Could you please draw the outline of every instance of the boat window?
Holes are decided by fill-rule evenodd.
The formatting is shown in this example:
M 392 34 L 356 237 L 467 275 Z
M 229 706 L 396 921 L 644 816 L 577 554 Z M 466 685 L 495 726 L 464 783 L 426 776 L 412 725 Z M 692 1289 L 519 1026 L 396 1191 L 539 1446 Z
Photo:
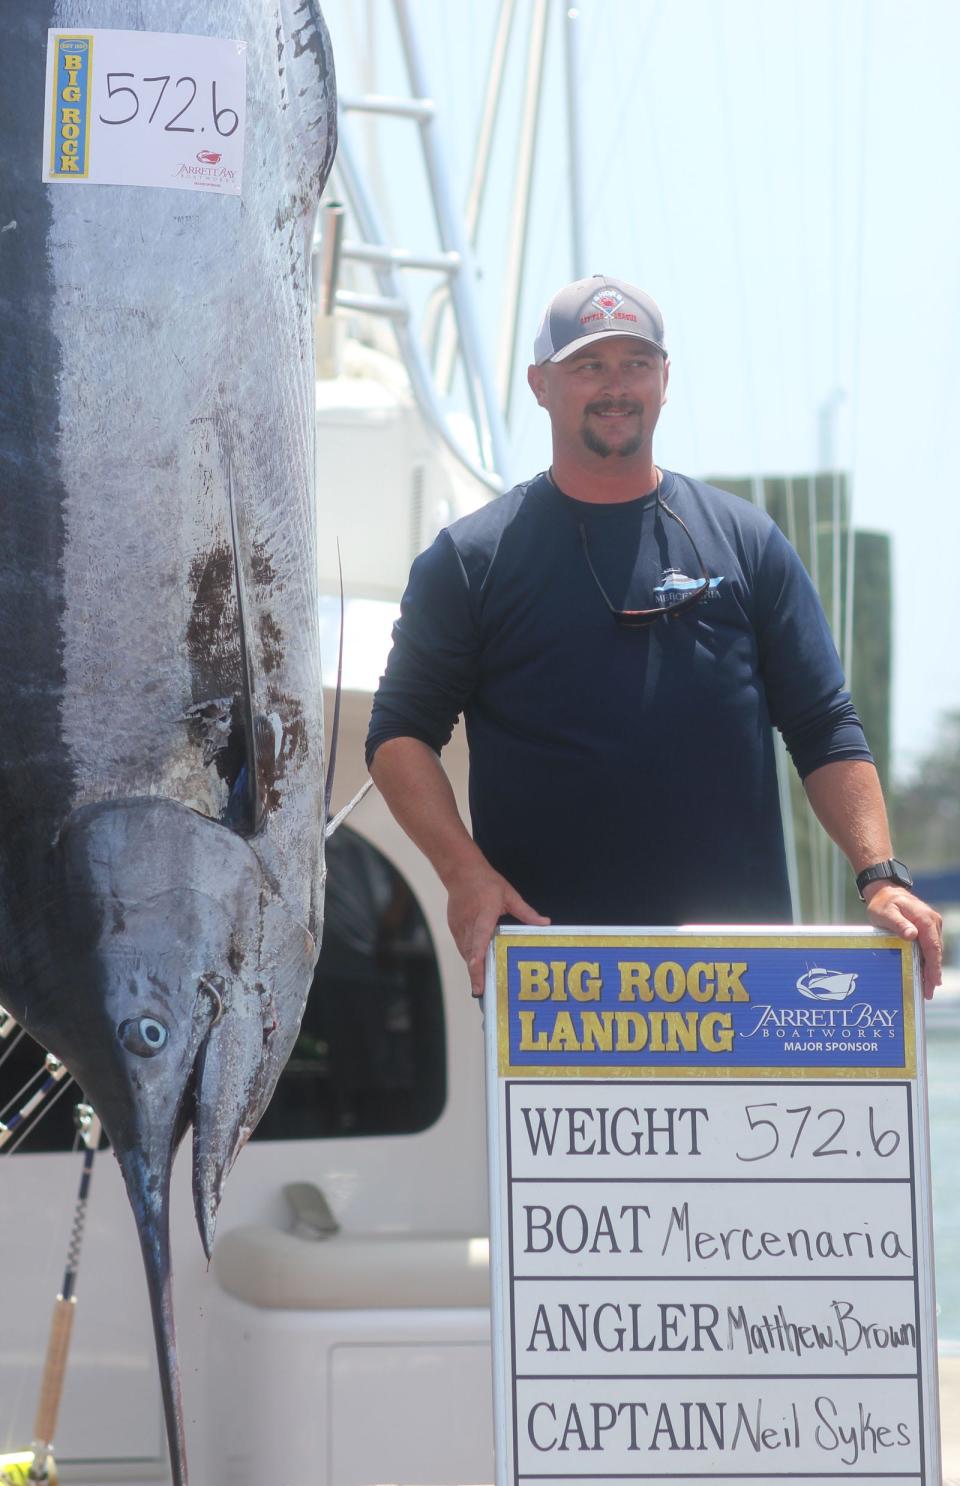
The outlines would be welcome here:
M 446 1099 L 445 1039 L 439 967 L 424 915 L 405 877 L 373 846 L 347 827 L 341 827 L 328 845 L 325 919 L 321 953 L 298 1042 L 254 1139 L 304 1139 L 316 1137 L 415 1133 L 437 1120 Z
M 439 968 L 425 917 L 408 883 L 376 848 L 343 826 L 328 845 L 325 921 L 321 953 L 297 1044 L 254 1139 L 294 1139 L 412 1133 L 423 1130 L 439 1117 L 446 1099 L 446 1053 Z M 42 1078 L 43 1052 L 24 1034 L 14 1049 L 0 1042 L 0 1055 L 9 1052 L 0 1076 L 0 1112 L 21 1091 L 28 1098 Z M 73 1111 L 79 1093 L 71 1083 L 49 1113 L 28 1131 L 18 1148 L 25 1152 L 70 1150 L 75 1138 Z

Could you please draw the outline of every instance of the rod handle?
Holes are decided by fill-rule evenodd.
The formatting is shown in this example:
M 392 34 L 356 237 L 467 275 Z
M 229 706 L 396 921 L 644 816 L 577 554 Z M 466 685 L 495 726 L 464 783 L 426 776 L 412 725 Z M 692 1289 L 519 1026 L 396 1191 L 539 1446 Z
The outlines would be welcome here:
M 34 1428 L 34 1441 L 50 1446 L 53 1442 L 62 1394 L 76 1305 L 75 1298 L 66 1299 L 60 1294 L 54 1305 Z

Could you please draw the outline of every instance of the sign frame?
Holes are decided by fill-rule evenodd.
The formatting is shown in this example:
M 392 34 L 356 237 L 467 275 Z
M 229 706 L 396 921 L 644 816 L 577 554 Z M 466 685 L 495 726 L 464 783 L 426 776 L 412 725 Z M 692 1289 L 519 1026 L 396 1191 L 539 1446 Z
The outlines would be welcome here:
M 808 1481 L 818 1480 L 822 1486 L 833 1486 L 852 1477 L 871 1484 L 883 1478 L 889 1479 L 891 1470 L 903 1481 L 920 1483 L 924 1486 L 939 1486 L 941 1476 L 936 1338 L 936 1316 L 933 1256 L 932 1197 L 930 1177 L 930 1149 L 925 1060 L 922 985 L 918 950 L 904 941 L 871 929 L 850 929 L 834 926 L 747 926 L 734 928 L 718 926 L 679 928 L 582 927 L 563 927 L 531 928 L 524 926 L 512 926 L 499 929 L 487 954 L 484 1006 L 487 1105 L 487 1128 L 490 1196 L 492 1329 L 494 1381 L 494 1418 L 497 1486 L 523 1486 L 536 1480 L 537 1486 L 559 1486 L 563 1483 L 582 1482 L 604 1478 L 614 1481 L 643 1481 L 646 1486 L 666 1486 L 670 1483 L 687 1483 L 712 1478 L 750 1481 L 752 1486 L 768 1486 L 801 1476 Z M 526 1309 L 518 1301 L 518 1285 L 534 1280 L 532 1289 L 535 1294 L 537 1283 L 554 1284 L 554 1294 L 590 1294 L 589 1289 L 578 1291 L 571 1274 L 552 1274 L 546 1278 L 532 1273 L 520 1273 L 514 1269 L 514 1242 L 519 1230 L 512 1202 L 513 1182 L 518 1192 L 526 1182 L 526 1192 L 536 1194 L 538 1177 L 535 1173 L 532 1154 L 533 1143 L 529 1118 L 526 1127 L 531 1149 L 520 1155 L 521 1141 L 514 1136 L 519 1125 L 510 1126 L 509 1122 L 514 1119 L 513 1109 L 519 1110 L 519 1101 L 526 1092 L 537 1099 L 540 1107 L 555 1094 L 559 1106 L 563 1106 L 563 1095 L 574 1089 L 583 1090 L 583 1097 L 577 1097 L 578 1120 L 582 1112 L 578 1107 L 589 1105 L 593 1099 L 598 1099 L 597 1114 L 605 1099 L 619 1098 L 621 1103 L 629 1086 L 624 1080 L 632 1080 L 642 1085 L 647 1093 L 651 1094 L 670 1085 L 688 1089 L 691 1095 L 696 1095 L 698 1105 L 707 1100 L 719 1101 L 724 1108 L 739 1097 L 737 1091 L 755 1085 L 758 1096 L 756 1103 L 747 1107 L 756 1110 L 762 1104 L 774 1104 L 778 1084 L 782 1083 L 794 1106 L 788 1112 L 797 1116 L 805 1106 L 796 1107 L 796 1102 L 802 1098 L 801 1089 L 806 1083 L 812 1090 L 821 1089 L 830 1097 L 835 1114 L 840 1114 L 840 1107 L 854 1109 L 860 1100 L 860 1115 L 868 1108 L 874 1156 L 885 1156 L 882 1134 L 879 1148 L 873 1130 L 874 1108 L 896 1107 L 902 1089 L 906 1102 L 903 1130 L 906 1136 L 905 1146 L 897 1160 L 908 1161 L 908 1167 L 897 1166 L 899 1187 L 885 1189 L 899 1201 L 909 1202 L 909 1208 L 904 1207 L 904 1226 L 908 1211 L 912 1243 L 910 1273 L 890 1274 L 890 1278 L 900 1282 L 887 1288 L 886 1295 L 903 1295 L 908 1280 L 915 1298 L 914 1311 L 916 1322 L 913 1332 L 916 1362 L 911 1372 L 892 1373 L 891 1369 L 900 1363 L 890 1360 L 884 1363 L 885 1373 L 863 1373 L 863 1377 L 877 1378 L 875 1389 L 879 1390 L 880 1404 L 866 1414 L 868 1430 L 874 1427 L 870 1421 L 888 1417 L 884 1404 L 884 1390 L 894 1386 L 888 1379 L 916 1379 L 917 1398 L 915 1419 L 916 1443 L 917 1469 L 901 1474 L 899 1465 L 889 1464 L 882 1458 L 874 1462 L 874 1470 L 870 1470 L 866 1454 L 855 1469 L 841 1454 L 839 1462 L 830 1453 L 832 1446 L 829 1437 L 830 1420 L 817 1426 L 828 1443 L 823 1446 L 823 1469 L 811 1470 L 809 1466 L 810 1449 L 806 1446 L 810 1432 L 805 1419 L 804 1460 L 802 1465 L 799 1459 L 799 1438 L 793 1464 L 787 1457 L 789 1450 L 782 1451 L 779 1460 L 772 1454 L 764 1459 L 764 1471 L 757 1465 L 751 1470 L 745 1470 L 741 1459 L 718 1462 L 709 1450 L 699 1454 L 699 1460 L 685 1473 L 667 1458 L 667 1452 L 655 1455 L 639 1446 L 635 1436 L 633 1444 L 637 1451 L 636 1458 L 629 1461 L 630 1469 L 625 1464 L 625 1456 L 607 1461 L 591 1445 L 589 1453 L 581 1454 L 579 1466 L 575 1459 L 577 1438 L 566 1456 L 544 1454 L 531 1465 L 527 1450 L 527 1464 L 523 1462 L 520 1441 L 520 1414 L 523 1406 L 518 1403 L 519 1344 L 517 1315 L 526 1316 L 528 1322 L 532 1307 L 524 1302 Z M 739 1048 L 746 1047 L 749 1039 L 731 1035 L 732 1046 L 721 1067 L 690 1066 L 696 1061 L 694 1055 L 687 1056 L 684 1049 L 679 1049 L 679 1056 L 670 1060 L 661 1053 L 656 1058 L 653 1054 L 634 1051 L 629 1058 L 609 1054 L 609 1041 L 598 1055 L 596 1040 L 589 1044 L 585 1034 L 580 1045 L 590 1049 L 588 1056 L 580 1056 L 575 1033 L 571 1032 L 569 1020 L 560 1034 L 549 1029 L 558 1027 L 556 1008 L 553 1021 L 547 1016 L 543 1018 L 543 1027 L 534 1015 L 541 1007 L 548 1008 L 555 1001 L 568 1004 L 578 1013 L 591 1003 L 591 997 L 583 992 L 584 983 L 584 960 L 587 973 L 602 964 L 602 975 L 607 975 L 611 954 L 621 955 L 625 951 L 635 951 L 637 958 L 644 954 L 650 966 L 655 962 L 651 951 L 663 951 L 657 966 L 658 973 L 663 964 L 677 964 L 673 971 L 667 969 L 661 986 L 666 1001 L 679 1007 L 691 1004 L 689 995 L 678 993 L 676 984 L 681 966 L 687 965 L 687 982 L 699 989 L 701 1009 L 708 1001 L 705 988 L 710 983 L 703 978 L 713 961 L 719 961 L 719 953 L 711 958 L 711 951 L 730 951 L 723 963 L 716 966 L 718 971 L 727 965 L 728 997 L 745 1001 L 750 998 L 737 996 L 736 989 L 730 994 L 729 986 L 736 987 L 735 973 L 729 970 L 735 950 L 756 952 L 762 964 L 764 953 L 783 951 L 786 955 L 793 950 L 808 957 L 812 953 L 826 964 L 831 964 L 831 956 L 840 964 L 845 952 L 876 957 L 875 951 L 887 951 L 884 962 L 894 966 L 899 977 L 902 997 L 902 1043 L 892 1044 L 899 1050 L 883 1054 L 883 1044 L 866 1044 L 881 1049 L 878 1053 L 850 1066 L 851 1054 L 830 1054 L 834 1057 L 846 1057 L 845 1063 L 824 1066 L 817 1055 L 803 1056 L 795 1061 L 772 1066 L 772 1060 L 759 1063 L 751 1049 L 751 1061 L 742 1061 L 743 1055 Z M 558 1372 L 547 1385 L 555 1388 L 556 1417 L 561 1417 L 561 1406 L 566 1407 L 562 1400 L 587 1399 L 592 1384 L 596 1393 L 597 1373 L 590 1374 L 590 1384 L 577 1374 L 562 1374 Z M 797 1364 L 798 1370 L 792 1371 L 787 1382 L 781 1384 L 783 1405 L 789 1402 L 791 1389 L 801 1401 L 809 1377 L 818 1376 L 825 1380 L 819 1386 L 830 1388 L 829 1363 L 810 1362 L 810 1367 L 821 1366 L 821 1373 L 815 1375 Z M 670 1376 L 682 1379 L 683 1385 L 677 1395 L 689 1400 L 696 1397 L 689 1385 L 696 1384 L 697 1378 L 710 1376 L 695 1366 L 684 1371 L 685 1360 L 682 1354 L 670 1357 Z M 531 952 L 535 968 L 526 975 L 525 993 L 528 998 L 525 1027 L 518 1033 L 520 1009 L 516 967 L 520 962 L 520 952 Z M 814 1293 L 819 1283 L 825 1305 L 830 1284 L 836 1281 L 796 1275 L 792 1280 L 785 1280 L 786 1288 L 794 1287 L 794 1293 L 801 1296 Z M 574 1006 L 574 1002 L 560 989 L 564 975 L 578 968 L 574 962 L 578 958 L 570 952 L 581 951 L 580 1006 Z M 829 1006 L 829 996 L 851 994 L 828 986 L 824 990 L 800 991 L 800 995 L 810 995 L 811 1001 L 799 1003 L 815 1009 L 805 1016 L 817 1026 L 816 997 L 822 996 Z M 657 1280 L 651 1275 L 619 1280 L 620 1284 L 641 1285 L 631 1293 L 647 1295 L 657 1293 Z M 814 1179 L 810 1177 L 798 1178 L 791 1176 L 769 1178 L 782 1186 L 786 1199 L 792 1188 Z M 602 1160 L 592 1155 L 585 1145 L 576 1155 L 591 1155 L 595 1169 L 609 1170 L 609 1148 L 601 1144 Z M 758 1391 L 768 1373 L 773 1381 L 775 1362 L 766 1371 L 754 1369 L 748 1373 Z M 617 1278 L 606 1276 L 608 1284 L 594 1287 L 593 1294 L 616 1295 Z M 714 1288 L 732 1290 L 736 1283 L 747 1286 L 748 1280 L 714 1278 Z M 869 1175 L 859 1177 L 863 1184 L 859 1190 L 866 1194 L 881 1181 L 881 1177 Z M 653 982 L 648 975 L 644 985 L 647 1007 L 661 1004 L 653 996 Z M 691 956 L 696 953 L 699 960 L 707 961 L 698 972 L 700 980 L 692 979 Z M 547 991 L 547 978 L 542 967 L 556 964 L 552 992 Z M 879 1283 L 872 1271 L 870 1277 L 860 1276 L 854 1283 L 865 1287 Z M 608 1404 L 594 1404 L 594 1429 L 598 1430 L 596 1409 L 611 1410 L 613 1406 Z M 594 1012 L 592 1035 L 596 1039 L 601 1012 Z M 849 1380 L 842 1370 L 833 1375 L 843 1388 Z M 649 1380 L 653 1377 L 648 1368 L 645 1373 L 637 1373 L 633 1381 Z M 608 1011 L 604 1025 L 609 1037 L 611 1020 L 617 1013 Z M 603 1194 L 603 1177 L 595 1177 L 589 1179 Z M 765 1112 L 747 1118 L 755 1118 L 758 1126 L 766 1119 L 770 1123 Z M 603 1427 L 607 1429 L 611 1412 L 600 1415 Z M 595 986 L 592 1004 L 599 1004 L 602 996 Z M 613 1004 L 604 984 L 603 995 L 605 1006 Z M 860 1160 L 862 1152 L 837 1152 Z M 530 1441 L 535 1443 L 529 1416 L 527 1423 Z M 803 1291 L 796 1288 L 803 1285 L 814 1286 L 813 1291 Z M 872 1154 L 866 1144 L 862 1155 L 867 1159 Z M 678 1306 L 667 1307 L 675 1320 Z M 669 1182 L 667 1177 L 652 1177 L 651 1181 Z M 666 1051 L 672 1046 L 668 1041 L 658 1045 Z M 689 1409 L 695 1406 L 688 1402 L 676 1407 Z M 700 1450 L 703 1450 L 703 1426 L 701 1422 Z M 581 1125 L 574 1126 L 572 1114 L 570 1129 L 581 1130 Z M 593 1437 L 595 1447 L 601 1436 L 597 1431 Z M 797 1418 L 797 1403 L 793 1402 L 793 1415 Z M 561 1050 L 550 1052 L 551 1042 Z M 799 1141 L 798 1134 L 793 1142 L 795 1152 Z M 649 1176 L 650 1167 L 644 1167 L 644 1177 Z M 608 951 L 606 960 L 601 962 L 600 955 Z M 884 1206 L 877 1206 L 877 1213 L 887 1210 Z M 537 1404 L 536 1408 L 549 1408 L 548 1404 Z M 711 1188 L 712 1182 L 708 1179 L 705 1191 Z M 548 1367 L 549 1359 L 537 1365 Z M 864 1416 L 862 1407 L 859 1417 L 862 1425 Z M 878 1126 L 882 1129 L 883 1123 L 878 1114 Z M 909 1170 L 909 1187 L 904 1173 Z M 544 1177 L 544 1182 L 561 1179 Z M 750 1185 L 744 1181 L 740 1184 L 746 1189 Z M 742 1179 L 726 1176 L 727 1181 Z M 681 1187 L 683 1179 L 679 1178 L 676 1186 Z M 543 1415 L 549 1422 L 554 1415 Z M 559 968 L 561 962 L 566 965 L 565 971 Z M 512 1094 L 518 1095 L 511 1106 Z M 522 1045 L 525 1049 L 522 1054 L 517 1051 Z M 671 1385 L 664 1382 L 663 1387 L 668 1390 Z M 576 1426 L 587 1431 L 586 1424 Z M 789 1423 L 783 1429 L 789 1435 Z M 881 1063 L 881 1056 L 886 1056 L 886 1063 Z M 836 1183 L 838 1188 L 850 1183 Z M 756 1282 L 758 1275 L 754 1274 L 751 1279 Z M 718 1387 L 715 1379 L 710 1387 Z M 735 957 L 742 963 L 743 955 Z M 862 1374 L 856 1373 L 852 1377 L 860 1378 Z M 531 1209 L 527 1206 L 528 1222 Z M 778 1284 L 783 1277 L 775 1276 Z M 675 959 L 667 960 L 671 952 Z M 512 985 L 512 990 L 508 990 L 508 980 Z M 633 1404 L 634 1409 L 645 1406 Z M 578 1283 L 582 1285 L 586 1282 L 581 1278 Z M 801 1425 L 797 1422 L 798 1437 Z M 784 1140 L 784 1154 L 788 1143 Z M 527 1233 L 529 1249 L 530 1229 Z M 629 1035 L 636 1035 L 633 1028 Z M 884 1439 L 883 1444 L 893 1443 Z M 796 1128 L 796 1120 L 790 1134 Z M 822 1020 L 829 1019 L 825 1013 Z M 629 1407 L 622 1403 L 621 1409 Z M 757 1008 L 742 1008 L 753 1011 Z

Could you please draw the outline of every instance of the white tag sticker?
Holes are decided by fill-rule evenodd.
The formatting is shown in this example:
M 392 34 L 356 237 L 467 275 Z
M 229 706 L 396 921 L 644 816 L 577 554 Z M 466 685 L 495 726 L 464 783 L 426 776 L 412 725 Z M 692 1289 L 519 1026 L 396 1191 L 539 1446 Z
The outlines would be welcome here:
M 212 37 L 122 30 L 57 29 L 48 31 L 42 180 L 51 183 L 111 184 L 178 188 L 241 195 L 245 114 L 246 42 Z

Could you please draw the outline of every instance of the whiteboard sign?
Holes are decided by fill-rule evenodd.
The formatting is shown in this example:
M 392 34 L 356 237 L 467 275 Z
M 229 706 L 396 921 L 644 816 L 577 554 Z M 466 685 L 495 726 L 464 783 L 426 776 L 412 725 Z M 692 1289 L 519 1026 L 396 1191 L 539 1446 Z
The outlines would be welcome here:
M 241 195 L 246 91 L 245 42 L 202 36 L 104 29 L 50 30 L 48 36 L 44 113 L 43 182 L 105 184 L 178 188 L 233 195 Z
M 538 930 L 501 929 L 488 957 L 486 1020 L 498 1486 L 616 1480 L 658 1485 L 714 1479 L 752 1482 L 912 1482 L 940 1486 L 929 1157 L 918 970 L 905 943 L 878 933 L 819 930 L 684 931 Z

